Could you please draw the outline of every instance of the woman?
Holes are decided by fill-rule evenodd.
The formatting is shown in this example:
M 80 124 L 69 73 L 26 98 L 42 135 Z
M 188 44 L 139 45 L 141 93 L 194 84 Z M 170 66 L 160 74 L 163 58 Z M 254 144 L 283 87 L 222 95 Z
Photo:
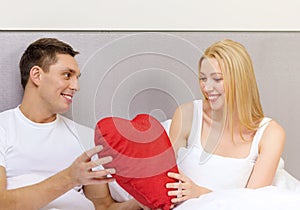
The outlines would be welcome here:
M 170 130 L 170 137 L 176 153 L 181 174 L 169 173 L 168 176 L 177 179 L 177 183 L 168 183 L 166 188 L 170 188 L 169 195 L 178 197 L 171 200 L 175 204 L 182 202 L 191 198 L 195 198 L 215 190 L 241 188 L 258 188 L 271 185 L 283 150 L 285 139 L 285 131 L 278 123 L 264 116 L 260 101 L 259 95 L 251 59 L 244 46 L 231 40 L 222 40 L 211 45 L 204 53 L 199 62 L 199 81 L 204 100 L 198 100 L 179 106 L 174 114 Z

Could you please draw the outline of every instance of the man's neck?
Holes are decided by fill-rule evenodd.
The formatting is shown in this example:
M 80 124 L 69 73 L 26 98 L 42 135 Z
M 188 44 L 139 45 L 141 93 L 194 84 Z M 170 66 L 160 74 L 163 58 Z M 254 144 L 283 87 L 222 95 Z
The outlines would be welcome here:
M 30 120 L 37 123 L 48 123 L 53 121 L 56 119 L 57 115 L 55 114 L 46 113 L 46 112 L 40 109 L 35 105 L 31 105 L 27 103 L 23 100 L 19 108 L 23 115 Z

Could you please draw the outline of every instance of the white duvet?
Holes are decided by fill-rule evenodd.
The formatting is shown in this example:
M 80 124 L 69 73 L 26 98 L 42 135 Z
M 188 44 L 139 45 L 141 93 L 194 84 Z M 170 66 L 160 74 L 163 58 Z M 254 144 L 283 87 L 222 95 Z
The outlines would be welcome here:
M 271 186 L 258 189 L 248 189 L 244 188 L 236 189 L 215 191 L 207 194 L 195 199 L 191 199 L 182 203 L 173 210 L 177 210 L 250 210 L 300 210 L 300 182 L 290 175 L 283 169 L 277 173 L 276 181 L 274 184 L 275 186 Z M 129 199 L 132 197 L 114 182 L 110 184 L 111 193 L 114 198 L 119 201 L 124 201 Z
M 273 186 L 262 188 L 254 190 L 252 189 L 238 189 L 217 191 L 204 195 L 196 199 L 191 199 L 183 203 L 174 209 L 178 210 L 195 210 L 199 209 L 204 210 L 300 210 L 300 193 L 295 191 L 288 190 L 281 188 Z

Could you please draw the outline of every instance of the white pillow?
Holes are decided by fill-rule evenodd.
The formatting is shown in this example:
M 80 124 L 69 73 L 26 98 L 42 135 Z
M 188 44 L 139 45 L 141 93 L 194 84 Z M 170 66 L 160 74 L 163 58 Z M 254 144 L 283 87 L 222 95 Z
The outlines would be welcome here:
M 161 122 L 161 123 L 165 130 L 168 135 L 169 135 L 170 126 L 171 126 L 172 119 L 168 119 L 168 120 Z

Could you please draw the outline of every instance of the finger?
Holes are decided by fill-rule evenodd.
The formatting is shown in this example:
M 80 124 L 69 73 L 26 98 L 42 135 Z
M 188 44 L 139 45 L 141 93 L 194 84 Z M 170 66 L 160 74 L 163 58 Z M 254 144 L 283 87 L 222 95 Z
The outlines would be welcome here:
M 96 179 L 101 178 L 99 179 L 108 178 L 112 178 L 109 176 L 110 177 L 106 176 L 112 174 L 111 172 L 115 172 L 115 170 L 113 169 L 104 169 L 106 170 L 102 170 L 92 171 L 87 174 L 87 177 L 90 179 Z
M 85 151 L 81 156 L 80 155 L 78 159 L 81 161 L 88 161 L 92 158 L 91 157 L 100 152 L 103 148 L 103 146 L 101 145 L 97 145 L 99 146 L 93 147 L 92 149 Z
M 168 172 L 167 176 L 168 174 L 168 177 L 173 178 L 179 180 L 181 180 L 181 174 L 172 172 Z
M 175 204 L 176 203 L 180 203 L 187 200 L 189 198 L 186 196 L 181 196 L 183 197 L 179 197 L 173 198 L 172 197 L 171 202 Z
M 115 181 L 115 179 L 111 177 L 104 177 L 102 178 L 96 178 L 90 179 L 89 183 L 87 184 L 103 184 Z
M 182 196 L 182 191 L 176 190 L 174 190 L 170 191 L 172 190 L 168 191 L 168 196 Z
M 88 165 L 86 166 L 88 171 L 90 171 L 99 166 L 104 164 L 109 163 L 112 161 L 112 157 L 111 156 L 108 156 L 94 160 L 89 161 L 91 162 L 85 163 Z
M 106 164 L 112 161 L 114 159 L 110 156 L 106 156 L 106 157 L 99 158 L 94 160 L 91 160 L 89 163 L 89 167 L 92 168 L 96 167 L 100 165 Z
M 103 148 L 103 146 L 102 145 L 98 145 L 93 148 L 85 152 L 86 155 L 90 158 L 101 151 Z
M 166 184 L 166 188 L 173 189 L 177 189 L 182 188 L 182 183 L 180 182 L 175 182 L 173 183 L 168 183 Z

